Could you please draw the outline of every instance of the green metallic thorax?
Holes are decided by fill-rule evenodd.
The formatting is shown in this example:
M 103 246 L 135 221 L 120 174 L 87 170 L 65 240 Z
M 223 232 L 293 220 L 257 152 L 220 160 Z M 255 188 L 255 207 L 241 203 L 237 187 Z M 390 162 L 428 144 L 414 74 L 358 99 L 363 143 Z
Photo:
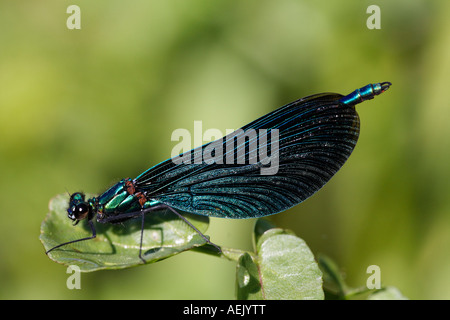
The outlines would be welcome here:
M 158 201 L 152 200 L 146 201 L 142 207 L 138 198 L 134 195 L 129 193 L 126 183 L 131 181 L 131 179 L 123 179 L 99 196 L 89 199 L 88 202 L 92 208 L 93 212 L 97 213 L 97 221 L 100 222 L 106 218 L 127 213 L 138 212 L 142 210 L 153 206 L 160 203 Z

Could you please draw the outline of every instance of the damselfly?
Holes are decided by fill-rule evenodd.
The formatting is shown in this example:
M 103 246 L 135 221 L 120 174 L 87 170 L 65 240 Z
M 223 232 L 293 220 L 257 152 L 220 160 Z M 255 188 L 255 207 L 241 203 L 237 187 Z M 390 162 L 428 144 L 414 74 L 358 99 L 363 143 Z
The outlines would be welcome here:
M 177 215 L 220 252 L 220 248 L 213 243 L 176 210 L 213 217 L 228 218 L 255 218 L 279 213 L 304 201 L 325 185 L 343 165 L 353 151 L 359 135 L 359 118 L 354 106 L 375 97 L 388 89 L 392 83 L 384 82 L 365 86 L 345 96 L 334 93 L 317 94 L 297 100 L 263 116 L 222 139 L 214 141 L 156 165 L 134 179 L 123 179 L 100 195 L 86 200 L 84 193 L 76 192 L 71 195 L 67 212 L 74 225 L 86 218 L 92 232 L 92 236 L 65 242 L 50 249 L 46 253 L 63 246 L 97 237 L 93 221 L 95 216 L 98 223 L 118 223 L 134 218 L 140 218 L 142 222 L 139 256 L 143 262 L 142 247 L 145 214 L 159 210 L 168 209 Z M 180 161 L 180 159 L 196 159 L 201 161 Z M 276 164 L 276 168 L 266 160 L 272 159 Z M 210 156 L 206 161 L 205 154 Z

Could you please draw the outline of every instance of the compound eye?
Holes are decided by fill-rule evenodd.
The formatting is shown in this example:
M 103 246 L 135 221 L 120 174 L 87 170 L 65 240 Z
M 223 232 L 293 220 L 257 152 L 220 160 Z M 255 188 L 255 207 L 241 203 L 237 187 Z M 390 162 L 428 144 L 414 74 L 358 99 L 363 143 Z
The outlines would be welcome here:
M 85 203 L 81 203 L 77 205 L 76 205 L 74 209 L 74 216 L 76 220 L 82 220 L 86 218 L 89 212 L 89 206 Z
M 68 216 L 71 220 L 76 221 L 82 220 L 86 218 L 89 212 L 89 205 L 85 203 L 79 203 L 79 204 L 71 206 L 67 211 L 68 212 Z
M 67 209 L 68 217 L 72 220 L 76 220 L 75 214 L 76 210 L 76 206 L 74 205 Z

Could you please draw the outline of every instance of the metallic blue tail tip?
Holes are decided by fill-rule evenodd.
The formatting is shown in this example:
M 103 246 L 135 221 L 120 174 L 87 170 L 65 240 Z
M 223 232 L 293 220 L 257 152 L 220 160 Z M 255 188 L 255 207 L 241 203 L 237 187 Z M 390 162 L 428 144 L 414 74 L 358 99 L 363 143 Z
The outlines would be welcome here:
M 383 82 L 379 84 L 381 88 L 381 92 L 379 93 L 382 93 L 388 90 L 392 84 L 393 83 L 387 82 Z
M 345 96 L 340 99 L 339 102 L 349 106 L 353 106 L 367 100 L 373 99 L 375 96 L 380 94 L 388 90 L 392 83 L 388 82 L 381 82 L 383 83 L 370 84 L 363 87 L 354 91 L 348 95 Z

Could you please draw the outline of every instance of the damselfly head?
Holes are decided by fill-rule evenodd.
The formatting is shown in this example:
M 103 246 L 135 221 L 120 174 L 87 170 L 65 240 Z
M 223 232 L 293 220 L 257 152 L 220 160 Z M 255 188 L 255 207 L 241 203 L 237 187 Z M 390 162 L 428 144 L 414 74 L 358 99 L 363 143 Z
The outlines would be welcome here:
M 70 196 L 69 207 L 67 210 L 68 216 L 73 222 L 74 220 L 74 225 L 78 224 L 79 221 L 84 219 L 88 217 L 90 210 L 90 204 L 85 201 L 85 195 L 82 193 L 76 192 L 78 193 L 75 193 Z

